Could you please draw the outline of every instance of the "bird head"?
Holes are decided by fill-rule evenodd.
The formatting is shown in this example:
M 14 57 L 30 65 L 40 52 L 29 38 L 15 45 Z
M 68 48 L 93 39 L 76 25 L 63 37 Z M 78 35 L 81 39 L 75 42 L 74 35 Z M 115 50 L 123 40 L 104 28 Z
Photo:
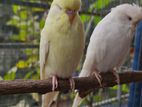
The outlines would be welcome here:
M 65 12 L 69 17 L 70 22 L 73 23 L 71 22 L 75 19 L 74 18 L 80 9 L 81 5 L 81 0 L 54 0 L 53 3 L 54 4 L 58 6 L 63 10 L 65 11 Z
M 135 27 L 137 23 L 141 20 L 142 20 L 142 8 L 135 4 L 123 4 L 118 6 L 115 8 L 111 10 L 113 11 L 117 10 L 115 11 L 120 11 L 116 13 L 119 14 L 121 14 L 122 17 L 126 17 L 124 18 L 123 19 L 130 22 L 131 22 Z

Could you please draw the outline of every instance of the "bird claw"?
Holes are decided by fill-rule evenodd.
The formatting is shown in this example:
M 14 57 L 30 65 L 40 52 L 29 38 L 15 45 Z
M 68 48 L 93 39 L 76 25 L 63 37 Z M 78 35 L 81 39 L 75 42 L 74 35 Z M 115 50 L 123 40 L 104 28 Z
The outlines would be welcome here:
M 71 90 L 75 90 L 75 82 L 73 78 L 71 78 L 69 79 L 70 83 Z
M 56 76 L 54 76 L 56 75 L 52 76 L 52 91 L 56 91 L 55 90 L 58 86 L 58 81 Z
M 114 69 L 112 72 L 116 78 L 116 81 L 118 85 L 120 84 L 120 80 L 119 75 Z
M 101 87 L 103 87 L 102 83 L 102 79 L 101 75 L 97 72 L 96 71 L 92 73 L 96 78 L 98 81 Z
M 58 81 L 57 76 L 53 75 L 52 78 L 52 91 L 55 91 L 56 88 L 58 88 Z M 71 90 L 75 90 L 75 82 L 73 78 L 71 78 L 69 79 Z

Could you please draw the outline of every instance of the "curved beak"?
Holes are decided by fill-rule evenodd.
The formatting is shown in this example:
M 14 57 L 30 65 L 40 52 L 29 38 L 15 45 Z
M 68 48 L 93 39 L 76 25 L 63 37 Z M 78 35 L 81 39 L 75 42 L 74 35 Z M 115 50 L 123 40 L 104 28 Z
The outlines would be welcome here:
M 69 20 L 72 25 L 72 23 L 73 22 L 76 12 L 74 10 L 67 10 L 66 12 L 69 17 Z

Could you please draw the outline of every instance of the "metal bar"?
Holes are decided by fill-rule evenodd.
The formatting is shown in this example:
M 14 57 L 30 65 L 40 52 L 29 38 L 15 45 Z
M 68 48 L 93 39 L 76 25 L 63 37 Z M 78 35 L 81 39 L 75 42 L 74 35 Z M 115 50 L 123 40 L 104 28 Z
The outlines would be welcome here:
M 116 97 L 114 97 L 112 98 L 98 102 L 94 103 L 93 106 L 93 107 L 106 105 L 113 102 L 117 101 L 119 99 Z M 121 95 L 121 99 L 127 99 L 129 96 L 129 94 L 124 94 L 126 95 Z M 82 106 L 85 107 L 89 107 L 87 106 Z
M 142 20 L 138 25 L 136 30 L 135 39 L 135 45 L 134 43 L 135 47 L 134 58 L 132 67 L 134 71 L 138 70 L 142 70 L 142 58 L 141 60 L 142 56 L 142 41 L 141 43 L 142 39 Z M 128 107 L 142 107 L 140 106 L 141 104 L 141 98 L 142 90 L 141 92 L 142 88 L 142 82 L 138 82 L 140 83 L 132 83 L 130 87 L 130 95 L 128 103 Z
M 38 50 L 39 46 L 38 44 L 34 44 L 20 43 L 0 43 L 0 49 L 20 49 L 33 48 L 37 48 Z
M 11 4 L 16 5 L 31 7 L 41 8 L 45 9 L 49 9 L 50 7 L 50 5 L 48 4 L 42 3 L 30 2 L 26 1 L 14 0 L 0 0 L 1 5 L 2 4 L 6 4 L 13 5 Z M 99 11 L 93 12 L 83 11 L 78 12 L 81 14 L 89 15 L 93 15 L 104 16 L 110 11 L 104 11 L 103 13 Z
M 85 11 L 81 11 L 78 13 L 82 14 L 94 16 L 94 15 L 103 16 L 104 16 L 110 12 L 108 11 L 101 12 L 99 11 L 89 12 Z
M 100 102 L 95 102 L 97 103 L 93 104 L 94 107 L 99 106 L 105 105 L 116 101 L 119 99 L 116 97 L 114 97 Z M 130 94 L 124 94 L 126 95 L 121 95 L 121 99 L 127 99 L 129 95 Z
M 50 7 L 50 5 L 43 3 L 39 3 L 26 1 L 16 0 L 0 0 L 0 3 L 5 4 L 11 4 L 9 5 L 13 4 L 22 6 L 35 7 L 47 9 L 51 8 Z

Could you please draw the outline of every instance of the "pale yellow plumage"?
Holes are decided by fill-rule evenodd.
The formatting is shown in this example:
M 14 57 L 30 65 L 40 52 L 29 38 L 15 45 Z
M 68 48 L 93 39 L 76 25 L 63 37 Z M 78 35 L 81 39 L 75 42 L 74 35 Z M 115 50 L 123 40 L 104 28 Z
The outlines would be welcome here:
M 46 20 L 45 25 L 41 33 L 40 48 L 40 71 L 41 79 L 46 79 L 51 76 L 56 75 L 57 77 L 64 78 L 70 78 L 73 72 L 76 68 L 83 52 L 84 46 L 84 33 L 83 26 L 79 17 L 78 13 L 79 7 L 80 9 L 81 1 L 79 0 L 67 0 L 69 1 L 63 0 L 54 0 L 51 6 L 48 16 Z M 51 104 L 54 99 L 56 99 L 58 92 L 52 92 L 44 95 L 42 101 L 42 107 L 50 107 Z M 66 11 L 71 10 L 75 11 L 75 14 L 71 21 Z

